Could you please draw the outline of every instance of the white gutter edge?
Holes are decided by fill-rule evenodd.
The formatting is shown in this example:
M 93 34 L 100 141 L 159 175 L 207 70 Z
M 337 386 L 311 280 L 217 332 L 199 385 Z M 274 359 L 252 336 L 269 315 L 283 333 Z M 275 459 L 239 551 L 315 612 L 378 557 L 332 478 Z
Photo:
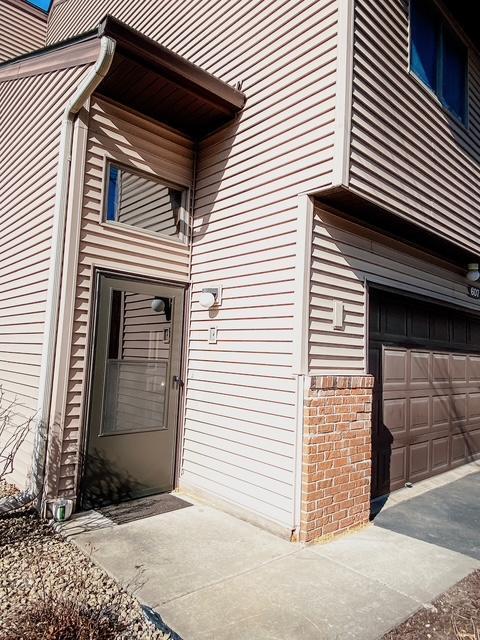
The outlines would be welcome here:
M 53 218 L 52 246 L 49 270 L 49 276 L 46 303 L 46 314 L 37 406 L 32 465 L 30 474 L 29 487 L 18 495 L 0 500 L 0 514 L 19 508 L 40 498 L 43 490 L 47 441 L 54 373 L 54 367 L 62 274 L 62 267 L 65 235 L 66 217 L 72 155 L 73 123 L 76 115 L 109 71 L 115 51 L 115 41 L 104 35 L 100 40 L 100 50 L 97 60 L 66 105 L 62 119 L 56 187 L 56 197 Z
M 292 373 L 296 380 L 296 429 L 294 461 L 294 491 L 292 540 L 299 540 L 301 517 L 302 481 L 304 427 L 304 389 L 308 379 L 308 363 L 310 307 L 311 265 L 314 210 L 314 198 L 306 194 L 299 194 L 297 204 L 297 224 L 296 247 L 295 282 L 294 320 L 293 329 L 293 360 Z

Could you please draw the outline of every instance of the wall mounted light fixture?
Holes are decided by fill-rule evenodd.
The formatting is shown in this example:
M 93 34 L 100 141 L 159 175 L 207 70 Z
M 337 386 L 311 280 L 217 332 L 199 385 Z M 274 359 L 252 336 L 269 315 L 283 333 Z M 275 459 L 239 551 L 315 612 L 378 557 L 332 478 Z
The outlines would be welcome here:
M 165 318 L 168 323 L 171 319 L 171 300 L 168 298 L 166 298 L 155 296 L 151 303 L 151 307 L 154 312 L 159 313 L 165 313 Z
M 479 280 L 480 278 L 479 264 L 477 263 L 469 263 L 468 266 L 468 270 L 466 276 L 469 281 L 474 282 Z
M 198 301 L 200 305 L 204 308 L 208 310 L 215 305 L 221 305 L 221 294 L 222 292 L 221 287 L 211 287 L 202 289 Z

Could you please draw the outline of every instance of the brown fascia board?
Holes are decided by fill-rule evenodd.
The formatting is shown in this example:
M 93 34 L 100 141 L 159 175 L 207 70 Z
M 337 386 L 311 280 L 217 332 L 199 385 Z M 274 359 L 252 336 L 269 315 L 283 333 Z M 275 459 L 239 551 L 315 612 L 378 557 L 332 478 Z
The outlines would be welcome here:
M 25 13 L 32 15 L 41 20 L 47 22 L 49 13 L 29 3 L 24 0 L 0 0 L 0 5 L 3 1 L 3 3 L 8 4 L 17 8 Z
M 94 62 L 97 58 L 100 42 L 96 32 L 71 40 L 25 54 L 0 63 L 0 81 L 8 81 L 61 69 Z
M 144 65 L 150 66 L 155 71 L 228 113 L 234 114 L 242 109 L 246 101 L 246 96 L 240 91 L 234 88 L 148 37 L 108 15 L 99 25 L 99 35 L 107 35 L 116 41 L 116 50 L 137 61 Z

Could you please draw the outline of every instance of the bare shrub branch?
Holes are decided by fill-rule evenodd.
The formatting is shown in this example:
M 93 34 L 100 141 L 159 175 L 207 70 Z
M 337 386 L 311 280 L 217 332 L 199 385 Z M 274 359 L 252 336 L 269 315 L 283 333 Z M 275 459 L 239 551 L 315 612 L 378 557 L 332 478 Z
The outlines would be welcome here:
M 5 396 L 2 388 L 0 386 L 0 482 L 5 479 L 7 475 L 11 474 L 14 469 L 14 465 L 15 459 L 20 448 L 25 441 L 32 425 L 32 418 L 25 419 L 18 422 L 17 419 L 18 413 L 16 409 L 18 405 L 15 399 L 9 402 L 5 401 Z

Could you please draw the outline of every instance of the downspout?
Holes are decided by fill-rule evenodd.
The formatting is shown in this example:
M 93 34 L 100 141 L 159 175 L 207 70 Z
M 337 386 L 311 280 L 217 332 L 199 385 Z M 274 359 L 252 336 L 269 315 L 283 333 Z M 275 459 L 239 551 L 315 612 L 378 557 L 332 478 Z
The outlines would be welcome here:
M 19 508 L 39 499 L 42 494 L 44 484 L 47 438 L 53 385 L 55 356 L 59 311 L 67 208 L 73 140 L 73 125 L 76 115 L 109 71 L 115 51 L 115 41 L 109 37 L 103 36 L 100 41 L 100 50 L 97 60 L 66 105 L 61 124 L 58 167 L 56 185 L 56 197 L 53 218 L 52 247 L 46 303 L 45 337 L 43 346 L 36 417 L 32 466 L 28 488 L 17 495 L 0 500 L 0 514 Z

